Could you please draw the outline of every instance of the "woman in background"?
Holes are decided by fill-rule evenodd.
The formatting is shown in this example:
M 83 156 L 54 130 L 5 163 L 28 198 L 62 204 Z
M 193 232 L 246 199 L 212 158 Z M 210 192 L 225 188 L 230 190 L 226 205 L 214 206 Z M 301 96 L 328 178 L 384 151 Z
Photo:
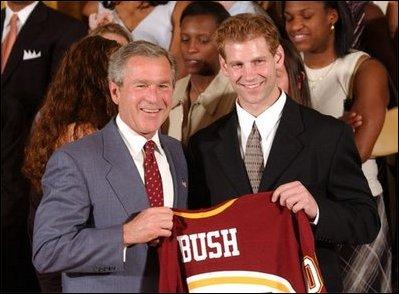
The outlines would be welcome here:
M 325 1 L 286 1 L 284 7 L 285 27 L 288 35 L 298 50 L 302 52 L 310 88 L 312 107 L 322 113 L 341 118 L 346 109 L 362 115 L 362 123 L 355 131 L 355 140 L 362 163 L 362 168 L 372 193 L 377 202 L 381 225 L 381 229 L 376 239 L 370 244 L 359 246 L 345 246 L 342 255 L 344 292 L 391 292 L 391 249 L 388 240 L 388 231 L 382 187 L 378 179 L 378 169 L 375 159 L 370 158 L 372 150 L 383 125 L 387 105 L 389 97 L 387 72 L 381 63 L 361 51 L 351 51 L 352 39 L 352 24 L 348 8 L 344 1 L 329 2 Z
M 83 13 L 89 16 L 89 25 L 92 30 L 101 25 L 111 22 L 116 23 L 122 26 L 131 33 L 133 40 L 143 40 L 151 42 L 158 45 L 171 52 L 175 57 L 178 67 L 179 78 L 185 75 L 183 62 L 180 53 L 180 17 L 183 10 L 191 1 L 100 1 L 92 2 L 90 1 L 86 3 L 86 7 Z

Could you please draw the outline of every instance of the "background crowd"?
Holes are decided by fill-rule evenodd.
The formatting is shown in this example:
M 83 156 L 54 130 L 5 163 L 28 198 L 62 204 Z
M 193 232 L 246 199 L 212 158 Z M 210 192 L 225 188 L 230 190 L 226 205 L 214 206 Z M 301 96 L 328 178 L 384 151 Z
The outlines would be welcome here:
M 8 1 L 1 13 L 2 48 L 1 65 L 1 224 L 2 262 L 1 291 L 62 292 L 60 272 L 40 274 L 32 264 L 32 249 L 35 215 L 43 196 L 42 178 L 49 160 L 55 151 L 61 147 L 104 128 L 110 120 L 118 114 L 118 106 L 114 103 L 117 95 L 109 90 L 109 68 L 111 55 L 124 45 L 141 40 L 151 42 L 171 54 L 176 62 L 176 73 L 170 111 L 160 131 L 180 141 L 189 159 L 193 146 L 207 140 L 206 136 L 198 136 L 189 144 L 193 135 L 209 126 L 235 109 L 238 90 L 230 83 L 228 70 L 221 68 L 220 46 L 214 38 L 218 28 L 231 16 L 247 13 L 264 18 L 276 27 L 277 37 L 284 53 L 284 62 L 276 71 L 276 82 L 279 88 L 300 105 L 337 118 L 350 126 L 362 165 L 362 170 L 377 206 L 381 227 L 374 241 L 365 245 L 348 244 L 340 246 L 339 263 L 344 292 L 397 292 L 397 134 L 386 128 L 389 111 L 397 110 L 397 1 L 386 1 L 384 10 L 372 1 L 283 1 L 74 1 L 68 4 L 55 1 L 44 3 L 36 1 Z M 189 208 L 199 208 L 211 204 L 199 201 L 189 204 Z M 383 139 L 385 143 L 383 150 L 376 148 Z M 189 174 L 197 173 L 200 169 L 188 170 Z

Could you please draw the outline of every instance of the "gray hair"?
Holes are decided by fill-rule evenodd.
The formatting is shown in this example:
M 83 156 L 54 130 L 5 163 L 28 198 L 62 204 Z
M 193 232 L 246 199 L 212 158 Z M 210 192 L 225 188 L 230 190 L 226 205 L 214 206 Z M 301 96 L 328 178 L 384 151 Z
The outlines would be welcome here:
M 141 41 L 135 41 L 123 46 L 111 55 L 108 68 L 108 79 L 113 82 L 119 86 L 123 84 L 125 66 L 129 59 L 134 56 L 157 57 L 166 57 L 171 67 L 172 75 L 172 81 L 174 86 L 176 79 L 176 64 L 174 59 L 172 55 L 167 51 L 161 47 L 152 43 L 145 41 L 139 40 Z

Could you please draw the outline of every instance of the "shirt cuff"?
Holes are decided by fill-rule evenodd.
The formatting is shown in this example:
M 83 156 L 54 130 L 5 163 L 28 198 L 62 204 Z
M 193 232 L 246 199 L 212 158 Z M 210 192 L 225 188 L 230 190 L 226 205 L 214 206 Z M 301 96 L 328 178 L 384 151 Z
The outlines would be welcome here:
M 312 225 L 317 225 L 319 220 L 319 209 L 317 208 L 316 216 L 314 220 L 314 221 L 311 222 Z
M 127 248 L 125 245 L 123 252 L 123 261 L 125 264 L 126 260 L 126 254 Z

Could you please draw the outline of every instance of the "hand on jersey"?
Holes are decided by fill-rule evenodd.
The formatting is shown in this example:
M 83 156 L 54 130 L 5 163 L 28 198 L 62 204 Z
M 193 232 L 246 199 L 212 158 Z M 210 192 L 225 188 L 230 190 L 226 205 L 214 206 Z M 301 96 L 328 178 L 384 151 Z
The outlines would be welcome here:
M 139 213 L 136 217 L 127 223 L 123 225 L 123 241 L 125 246 L 129 246 L 133 244 L 144 243 L 150 242 L 160 237 L 169 237 L 171 234 L 171 230 L 173 226 L 173 213 L 171 209 L 167 207 L 153 207 L 144 210 Z
M 286 184 L 280 185 L 274 192 L 272 196 L 272 202 L 279 200 L 280 205 L 284 206 L 291 210 L 295 213 L 302 209 L 312 222 L 315 218 L 318 210 L 318 206 L 314 198 L 302 183 L 298 181 L 294 181 Z

